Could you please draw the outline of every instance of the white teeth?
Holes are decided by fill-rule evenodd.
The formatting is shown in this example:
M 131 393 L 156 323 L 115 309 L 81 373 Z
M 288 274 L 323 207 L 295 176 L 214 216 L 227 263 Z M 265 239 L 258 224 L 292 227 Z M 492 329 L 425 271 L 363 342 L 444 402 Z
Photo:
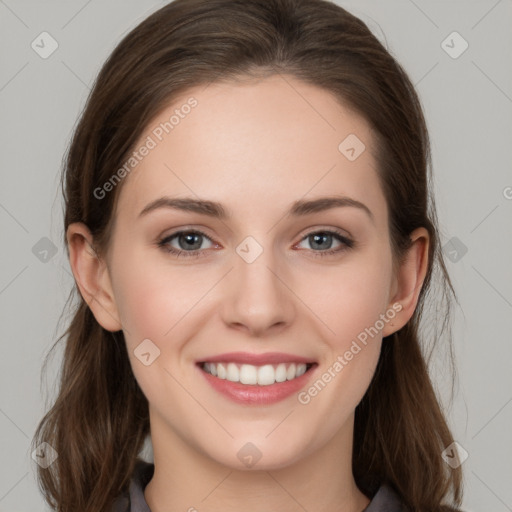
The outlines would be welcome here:
M 287 380 L 291 380 L 295 377 L 296 373 L 296 366 L 293 362 L 289 367 L 286 374 L 287 378 Z
M 275 371 L 272 365 L 265 365 L 258 368 L 257 373 L 257 384 L 262 385 L 269 385 L 275 383 Z
M 233 363 L 228 363 L 227 368 L 227 372 L 226 379 L 233 382 L 239 382 L 240 378 L 240 373 L 238 367 Z
M 298 377 L 305 373 L 306 369 L 306 365 L 302 364 L 303 365 L 297 365 L 296 373 L 296 377 Z
M 215 363 L 211 363 L 209 364 L 217 367 L 217 377 L 221 379 L 226 379 L 227 372 L 226 371 L 226 367 L 221 363 L 215 365 Z
M 253 385 L 258 383 L 259 378 L 258 377 L 258 371 L 254 366 L 245 364 L 241 366 L 239 374 L 239 381 L 243 384 L 249 384 Z
M 287 380 L 287 375 L 286 366 L 283 362 L 277 366 L 275 373 L 275 378 L 276 382 L 283 382 Z
M 292 363 L 281 363 L 277 365 L 270 365 L 256 366 L 248 364 L 238 365 L 234 363 L 210 363 L 206 362 L 203 366 L 204 371 L 219 378 L 248 385 L 259 385 L 264 386 L 295 379 L 305 373 L 307 369 L 307 365 L 303 363 L 298 364 Z

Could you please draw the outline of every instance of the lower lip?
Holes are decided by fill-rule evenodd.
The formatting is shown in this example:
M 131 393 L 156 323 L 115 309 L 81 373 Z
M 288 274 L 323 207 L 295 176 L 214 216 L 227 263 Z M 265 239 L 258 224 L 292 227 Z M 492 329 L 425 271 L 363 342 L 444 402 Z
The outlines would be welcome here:
M 245 385 L 238 382 L 232 382 L 226 379 L 220 379 L 206 372 L 198 365 L 197 366 L 200 372 L 211 386 L 216 390 L 237 403 L 248 405 L 269 405 L 279 402 L 300 391 L 305 385 L 318 365 L 315 363 L 312 367 L 301 376 L 291 380 L 265 386 L 255 385 Z

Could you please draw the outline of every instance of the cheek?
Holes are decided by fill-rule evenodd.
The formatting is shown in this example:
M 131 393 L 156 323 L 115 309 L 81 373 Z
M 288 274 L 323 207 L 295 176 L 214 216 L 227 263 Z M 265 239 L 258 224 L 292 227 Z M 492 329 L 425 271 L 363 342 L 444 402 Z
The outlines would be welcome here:
M 391 260 L 380 255 L 376 252 L 352 256 L 352 260 L 341 263 L 338 267 L 333 266 L 314 273 L 309 273 L 303 282 L 303 296 L 307 298 L 306 303 L 313 313 L 326 325 L 329 338 L 333 340 L 338 349 L 342 349 L 367 328 L 374 326 L 381 314 L 385 312 L 389 290 L 391 266 Z
M 119 296 L 123 298 L 118 302 L 119 312 L 127 341 L 132 348 L 146 338 L 153 340 L 159 345 L 158 340 L 162 339 L 164 334 L 171 328 L 174 322 L 171 314 L 174 310 L 176 300 L 171 293 L 163 293 L 161 283 L 155 283 L 150 279 L 132 275 L 125 278 L 122 285 L 119 289 Z
M 164 369 L 169 367 L 169 361 L 179 361 L 183 343 L 177 335 L 182 327 L 182 322 L 187 320 L 186 314 L 198 300 L 201 290 L 194 291 L 194 285 L 166 269 L 159 268 L 144 261 L 133 258 L 124 262 L 116 268 L 115 293 L 128 353 L 134 375 L 145 395 L 153 402 L 162 399 L 161 390 L 168 385 L 169 376 Z M 146 367 L 141 354 L 150 353 L 150 364 Z
M 309 404 L 317 411 L 317 417 L 329 418 L 324 427 L 332 436 L 339 429 L 339 425 L 346 421 L 349 413 L 353 411 L 366 392 L 371 381 L 378 362 L 382 344 L 382 323 L 381 316 L 386 310 L 392 261 L 377 252 L 363 255 L 352 264 L 342 265 L 334 272 L 331 268 L 331 279 L 327 279 L 327 274 L 319 280 L 311 276 L 311 282 L 315 282 L 316 293 L 311 299 L 316 305 L 315 312 L 330 329 L 324 339 L 323 371 L 309 389 L 304 390 L 300 403 Z M 328 292 L 323 294 L 318 291 L 322 288 Z
M 141 253 L 138 257 L 136 252 L 115 266 L 114 292 L 123 327 L 127 335 L 127 340 L 131 345 L 139 343 L 145 338 L 154 339 L 157 344 L 162 344 L 172 336 L 174 327 L 194 307 L 205 291 L 204 277 L 192 272 L 180 271 L 164 264 L 166 262 L 156 264 Z

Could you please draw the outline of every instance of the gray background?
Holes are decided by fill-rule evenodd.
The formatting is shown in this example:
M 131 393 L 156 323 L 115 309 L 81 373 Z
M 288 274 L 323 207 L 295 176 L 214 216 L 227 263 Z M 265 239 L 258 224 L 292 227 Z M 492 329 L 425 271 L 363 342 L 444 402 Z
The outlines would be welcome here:
M 511 333 L 512 325 L 512 276 L 510 271 L 512 200 L 511 142 L 512 126 L 512 2 L 508 0 L 438 1 L 402 0 L 337 2 L 365 21 L 404 66 L 420 93 L 431 135 L 436 193 L 443 244 L 461 306 L 455 310 L 454 333 L 459 380 L 454 399 L 451 403 L 442 363 L 433 367 L 434 379 L 445 404 L 455 438 L 470 456 L 465 461 L 465 511 L 512 511 L 512 443 L 510 434 L 512 421 Z M 1 344 L 0 375 L 0 512 L 46 511 L 35 482 L 35 463 L 31 458 L 29 442 L 45 408 L 43 399 L 54 387 L 52 377 L 40 387 L 41 360 L 63 327 L 56 324 L 73 281 L 62 243 L 62 219 L 59 180 L 61 162 L 69 138 L 97 71 L 121 36 L 166 2 L 143 0 L 72 1 L 0 0 L 0 136 L 2 143 L 0 202 L 1 247 L 0 284 Z M 44 60 L 30 45 L 45 30 L 59 43 L 56 51 Z M 456 31 L 470 46 L 459 56 L 464 40 L 449 35 Z M 60 359 L 56 357 L 50 377 L 56 375 Z

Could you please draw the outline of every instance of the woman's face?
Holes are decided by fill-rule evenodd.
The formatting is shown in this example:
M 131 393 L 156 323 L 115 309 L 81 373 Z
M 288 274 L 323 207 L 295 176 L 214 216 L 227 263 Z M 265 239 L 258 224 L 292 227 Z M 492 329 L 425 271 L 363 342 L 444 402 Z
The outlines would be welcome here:
M 383 337 L 397 329 L 392 327 L 394 285 L 386 203 L 378 180 L 370 128 L 363 119 L 339 105 L 329 93 L 290 77 L 277 76 L 245 84 L 217 84 L 192 89 L 157 116 L 136 145 L 140 158 L 124 179 L 115 215 L 116 223 L 107 260 L 112 291 L 136 379 L 150 404 L 152 430 L 166 431 L 209 458 L 230 467 L 247 468 L 258 458 L 258 469 L 284 467 L 352 432 L 354 410 L 367 390 L 378 360 Z M 303 361 L 314 365 L 297 380 L 291 364 Z M 213 360 L 227 365 L 212 365 L 218 376 L 208 375 L 199 363 Z M 318 201 L 323 198 L 350 198 L 344 205 Z M 245 382 L 261 381 L 262 385 L 234 383 L 242 372 Z M 167 200 L 180 199 L 182 208 L 165 205 Z M 163 197 L 159 207 L 146 208 Z

